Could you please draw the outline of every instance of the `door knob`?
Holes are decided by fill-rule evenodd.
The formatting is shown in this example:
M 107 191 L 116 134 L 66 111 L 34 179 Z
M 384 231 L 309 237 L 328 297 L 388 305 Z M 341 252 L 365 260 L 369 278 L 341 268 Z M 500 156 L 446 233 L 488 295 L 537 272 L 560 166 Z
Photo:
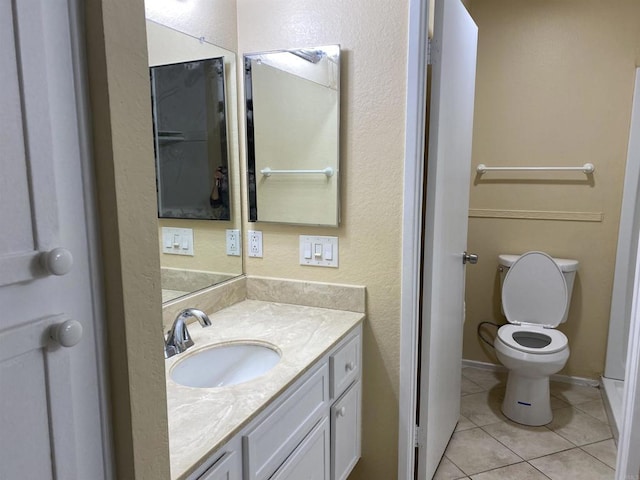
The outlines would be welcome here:
M 464 251 L 463 256 L 463 264 L 469 263 L 472 264 L 476 264 L 478 261 L 478 255 L 474 254 L 470 254 Z
M 77 344 L 81 340 L 83 333 L 83 327 L 78 321 L 69 319 L 61 323 L 50 326 L 50 337 L 56 342 L 65 347 L 71 347 Z
M 56 248 L 52 250 L 41 254 L 40 259 L 41 264 L 46 271 L 50 274 L 60 276 L 69 273 L 73 265 L 73 257 L 70 251 L 64 248 Z

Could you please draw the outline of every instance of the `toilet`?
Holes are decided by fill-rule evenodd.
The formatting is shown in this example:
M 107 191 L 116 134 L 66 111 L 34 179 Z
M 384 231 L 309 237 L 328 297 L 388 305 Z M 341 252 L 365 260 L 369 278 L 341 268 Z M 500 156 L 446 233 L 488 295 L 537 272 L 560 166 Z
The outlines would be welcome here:
M 568 313 L 578 261 L 574 260 L 553 258 L 542 252 L 533 251 L 520 255 L 499 255 L 502 309 L 509 323 L 499 328 L 494 344 L 498 359 L 508 370 L 508 380 L 502 408 L 504 415 L 513 421 L 524 425 L 537 426 L 548 424 L 553 419 L 550 403 L 549 377 L 563 368 L 569 358 L 569 347 L 567 337 L 555 328 L 567 320 Z

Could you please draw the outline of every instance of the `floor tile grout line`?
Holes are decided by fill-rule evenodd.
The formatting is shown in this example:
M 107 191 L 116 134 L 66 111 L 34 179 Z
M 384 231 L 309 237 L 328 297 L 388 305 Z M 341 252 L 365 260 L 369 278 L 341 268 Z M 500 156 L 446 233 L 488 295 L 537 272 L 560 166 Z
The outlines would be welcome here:
M 526 461 L 522 459 L 518 456 L 521 460 L 512 463 L 508 463 L 498 467 L 493 467 L 486 470 L 482 470 L 477 472 L 472 473 L 468 473 L 465 471 L 460 467 L 456 465 L 456 467 L 462 471 L 466 476 L 470 477 L 474 475 L 477 475 L 485 473 L 502 468 L 504 468 L 522 463 L 527 463 Z
M 580 448 L 592 445 L 610 440 L 614 440 L 612 436 L 601 440 L 597 440 L 592 442 L 587 443 L 583 445 L 577 446 Z
M 546 430 L 557 435 L 569 443 L 571 447 L 561 449 L 553 453 L 558 453 L 562 451 L 565 451 L 581 447 L 581 445 L 578 445 L 569 439 L 559 433 L 548 427 L 548 423 L 547 425 L 542 425 Z M 509 421 L 501 421 L 479 427 L 493 438 L 502 443 L 502 442 L 488 431 L 483 428 L 494 425 L 498 423 L 506 424 L 510 424 Z M 550 455 L 551 454 L 546 454 L 548 455 L 543 455 L 529 459 L 523 459 L 527 462 L 534 459 L 539 458 Z M 584 446 L 603 441 L 608 439 L 603 439 L 584 445 Z M 510 447 L 504 445 L 508 448 Z
M 479 429 L 488 435 L 506 448 L 512 453 L 520 460 L 513 463 L 508 463 L 500 467 L 490 468 L 490 469 L 472 473 L 472 474 L 466 472 L 463 468 L 458 465 L 450 458 L 446 456 L 446 454 L 443 455 L 457 468 L 464 473 L 467 477 L 471 477 L 471 475 L 475 475 L 493 470 L 520 463 L 527 462 L 524 459 L 507 447 L 501 442 L 497 439 L 492 436 L 481 427 L 477 426 L 478 427 L 474 427 Z M 474 429 L 464 430 L 467 431 Z
M 542 472 L 537 469 L 527 461 L 526 460 L 522 460 L 522 461 L 509 464 L 493 468 L 479 472 L 474 473 L 470 475 L 468 475 L 469 479 L 472 475 L 478 475 L 495 471 L 512 466 L 517 465 L 524 464 L 528 464 L 533 468 L 539 472 L 546 478 L 551 478 L 547 476 Z
M 593 458 L 604 465 L 608 468 L 613 470 L 615 473 L 615 468 L 613 468 L 598 458 L 593 455 L 589 452 L 580 447 L 577 447 L 585 453 Z
M 517 453 L 510 448 L 497 438 L 493 436 L 490 432 L 486 431 L 483 427 L 480 427 L 483 431 L 506 448 L 523 461 L 528 463 L 528 460 L 523 458 Z M 503 423 L 505 422 L 500 422 Z
M 527 461 L 528 464 L 534 469 L 546 478 L 552 480 L 551 477 L 548 476 L 534 465 L 529 462 L 531 461 Z
M 598 418 L 586 411 L 581 409 L 579 406 L 579 405 L 583 405 L 583 404 L 579 404 L 574 407 L 583 413 L 596 420 L 599 422 L 604 424 L 610 427 L 610 426 L 609 422 L 604 422 Z M 584 402 L 585 405 L 587 403 L 591 403 L 589 402 Z

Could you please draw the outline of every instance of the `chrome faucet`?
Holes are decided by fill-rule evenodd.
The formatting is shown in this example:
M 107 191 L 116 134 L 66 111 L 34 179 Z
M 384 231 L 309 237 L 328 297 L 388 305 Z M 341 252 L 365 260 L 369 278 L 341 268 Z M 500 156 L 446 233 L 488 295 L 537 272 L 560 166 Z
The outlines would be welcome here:
M 211 322 L 209 318 L 203 311 L 193 308 L 188 308 L 178 314 L 166 339 L 164 350 L 165 358 L 169 358 L 186 350 L 190 347 L 194 345 L 194 343 L 190 336 L 187 328 L 186 319 L 193 316 L 197 319 L 202 327 L 206 327 L 211 326 Z

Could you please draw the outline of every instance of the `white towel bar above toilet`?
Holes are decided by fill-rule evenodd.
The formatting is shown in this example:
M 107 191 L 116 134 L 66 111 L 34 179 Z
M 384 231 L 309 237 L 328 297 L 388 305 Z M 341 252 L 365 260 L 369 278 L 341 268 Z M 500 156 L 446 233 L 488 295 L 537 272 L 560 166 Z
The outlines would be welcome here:
M 550 166 L 530 167 L 489 167 L 484 164 L 479 164 L 476 169 L 477 173 L 480 175 L 490 171 L 581 171 L 586 174 L 592 174 L 595 170 L 595 166 L 591 163 L 586 163 L 582 166 L 575 167 L 565 166 L 554 167 Z

